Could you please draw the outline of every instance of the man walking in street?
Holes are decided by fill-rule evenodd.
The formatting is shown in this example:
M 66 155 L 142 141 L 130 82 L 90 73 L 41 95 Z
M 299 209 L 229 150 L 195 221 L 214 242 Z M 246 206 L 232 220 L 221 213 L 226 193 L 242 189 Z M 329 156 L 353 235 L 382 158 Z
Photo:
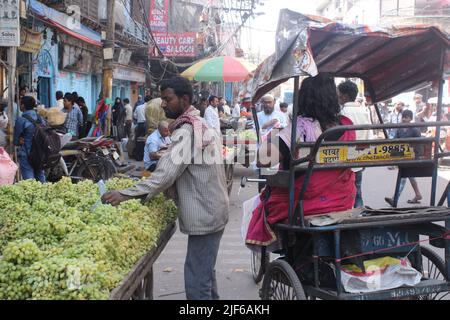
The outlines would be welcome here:
M 403 129 L 398 129 L 395 138 L 399 139 L 406 138 L 417 138 L 421 137 L 421 131 L 417 128 L 401 128 Z M 407 201 L 408 204 L 419 204 L 422 199 L 422 196 L 418 186 L 417 180 L 413 177 L 409 177 L 409 180 L 413 189 L 415 193 L 415 197 L 412 199 Z M 386 202 L 393 207 L 395 207 L 395 198 L 399 199 L 402 192 L 403 192 L 406 182 L 406 178 L 402 178 L 400 184 L 398 195 L 396 195 L 392 198 L 385 198 Z M 402 113 L 402 122 L 409 125 L 413 120 L 413 112 L 409 110 L 404 110 Z
M 205 113 L 204 117 L 207 125 L 211 128 L 215 129 L 219 134 L 221 133 L 220 122 L 219 112 L 218 111 L 219 101 L 218 97 L 212 95 L 209 99 L 209 105 L 205 112 Z
M 125 107 L 125 114 L 126 112 L 125 121 L 125 135 L 129 140 L 131 137 L 131 129 L 133 121 L 133 109 L 128 98 L 126 98 L 123 100 Z
M 14 133 L 14 145 L 19 147 L 17 155 L 21 174 L 24 180 L 34 179 L 44 183 L 45 181 L 45 175 L 43 170 L 37 170 L 33 168 L 29 160 L 29 156 L 31 152 L 33 139 L 36 130 L 36 126 L 31 120 L 35 121 L 39 123 L 44 123 L 43 119 L 39 116 L 35 110 L 36 106 L 36 102 L 34 98 L 29 96 L 23 96 L 20 101 L 20 109 L 23 113 L 21 117 L 19 117 L 15 124 Z
M 389 116 L 389 123 L 392 124 L 398 124 L 402 123 L 402 113 L 405 107 L 405 106 L 404 102 L 398 101 L 395 105 L 394 109 L 390 115 Z M 394 139 L 396 137 L 398 129 L 389 129 L 389 137 L 390 139 Z
M 271 131 L 273 128 L 277 128 L 282 129 L 288 127 L 288 120 L 285 114 L 281 113 L 282 112 L 275 111 L 275 98 L 271 95 L 266 95 L 261 99 L 262 107 L 263 111 L 258 113 L 258 121 L 261 128 L 267 132 Z
M 144 197 L 149 201 L 155 196 L 174 185 L 178 196 L 177 202 L 179 214 L 180 230 L 184 233 L 189 235 L 187 253 L 184 272 L 186 295 L 188 300 L 219 300 L 215 271 L 215 266 L 221 238 L 228 220 L 229 202 L 223 165 L 218 163 L 223 159 L 216 159 L 213 164 L 206 160 L 213 154 L 221 156 L 222 141 L 216 131 L 209 129 L 199 115 L 199 111 L 192 106 L 193 92 L 192 85 L 185 79 L 178 76 L 169 80 L 163 81 L 161 85 L 163 108 L 168 118 L 176 120 L 170 125 L 172 136 L 172 144 L 166 154 L 162 156 L 155 171 L 151 177 L 126 190 L 109 192 L 102 197 L 103 202 L 115 205 L 130 199 Z
M 79 107 L 75 103 L 73 95 L 67 92 L 64 98 L 64 107 L 63 112 L 67 114 L 67 119 L 65 125 L 66 130 L 67 128 L 67 133 L 71 134 L 73 140 L 77 140 L 79 136 L 79 129 L 83 124 L 83 115 Z
M 356 101 L 358 94 L 358 88 L 356 84 L 349 80 L 339 84 L 338 89 L 339 102 L 342 107 L 341 114 L 351 120 L 354 125 L 372 125 L 370 112 L 368 108 L 354 101 Z M 355 204 L 355 208 L 360 208 L 364 206 L 362 194 L 362 182 L 364 169 L 360 168 L 356 168 L 355 170 L 357 192 Z M 357 140 L 369 140 L 374 139 L 372 130 L 359 130 L 355 132 Z

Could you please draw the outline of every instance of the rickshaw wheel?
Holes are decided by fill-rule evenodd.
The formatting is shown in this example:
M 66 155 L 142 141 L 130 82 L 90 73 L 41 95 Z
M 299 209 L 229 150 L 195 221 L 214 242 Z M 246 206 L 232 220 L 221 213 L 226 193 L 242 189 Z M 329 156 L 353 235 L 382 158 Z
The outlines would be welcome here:
M 426 247 L 421 247 L 422 259 L 422 269 L 424 274 L 424 278 L 428 279 L 445 280 L 449 280 L 446 270 L 445 263 L 441 257 L 437 253 L 430 249 Z M 431 294 L 422 296 L 418 296 L 419 300 L 446 300 L 450 298 L 450 292 L 440 292 L 442 293 Z
M 253 251 L 254 250 L 251 251 L 252 257 L 251 262 L 252 272 L 253 278 L 256 284 L 260 283 L 263 278 L 266 268 L 270 261 L 270 254 L 267 250 L 266 247 L 261 247 L 261 251 L 257 252 Z
M 305 292 L 297 275 L 291 266 L 285 260 L 278 260 L 269 264 L 268 269 L 264 278 L 262 289 L 262 300 L 306 300 Z

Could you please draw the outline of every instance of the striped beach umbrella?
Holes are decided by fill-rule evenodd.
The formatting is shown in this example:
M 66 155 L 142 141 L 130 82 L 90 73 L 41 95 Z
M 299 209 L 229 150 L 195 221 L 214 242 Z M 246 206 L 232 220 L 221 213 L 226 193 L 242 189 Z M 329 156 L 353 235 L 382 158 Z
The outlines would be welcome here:
M 256 66 L 244 60 L 244 59 L 227 56 L 223 56 L 202 60 L 192 66 L 180 75 L 190 80 L 201 81 L 213 81 L 236 82 L 242 81 L 247 77 L 249 73 L 256 69 Z

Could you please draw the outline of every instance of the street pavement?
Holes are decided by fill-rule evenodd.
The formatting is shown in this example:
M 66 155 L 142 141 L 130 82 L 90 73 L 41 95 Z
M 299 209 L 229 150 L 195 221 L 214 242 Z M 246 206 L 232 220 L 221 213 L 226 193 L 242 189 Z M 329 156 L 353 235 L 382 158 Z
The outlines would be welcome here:
M 257 300 L 259 288 L 253 281 L 251 270 L 251 257 L 250 252 L 243 244 L 240 233 L 242 214 L 242 203 L 257 194 L 257 185 L 250 184 L 238 194 L 241 176 L 251 176 L 253 171 L 240 167 L 235 170 L 235 183 L 230 200 L 231 202 L 230 221 L 226 229 L 222 240 L 217 263 L 217 276 L 219 291 L 222 299 L 229 300 Z M 154 265 L 154 299 L 159 300 L 185 300 L 184 283 L 183 272 L 187 241 L 187 237 L 178 231 L 169 242 L 164 251 Z M 363 195 L 366 205 L 375 208 L 387 208 L 384 198 L 393 195 L 397 173 L 397 170 L 389 170 L 385 167 L 367 169 L 364 174 L 363 187 Z M 431 178 L 418 178 L 420 189 L 424 197 L 422 205 L 428 205 L 430 200 Z M 447 184 L 447 180 L 450 179 L 450 171 L 442 171 L 438 183 L 438 194 L 437 199 L 439 199 Z M 413 198 L 414 194 L 409 181 L 400 199 L 399 206 L 412 206 L 407 204 L 407 200 Z

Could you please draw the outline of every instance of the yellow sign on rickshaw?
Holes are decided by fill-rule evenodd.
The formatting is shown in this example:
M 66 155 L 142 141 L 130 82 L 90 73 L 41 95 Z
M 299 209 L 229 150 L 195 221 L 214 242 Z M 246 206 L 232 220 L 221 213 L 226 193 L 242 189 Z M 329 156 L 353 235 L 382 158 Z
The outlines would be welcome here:
M 374 162 L 396 160 L 413 160 L 415 156 L 414 148 L 408 143 L 395 143 L 391 144 L 369 145 L 362 150 L 360 146 L 333 146 L 321 147 L 317 155 L 317 163 L 323 164 L 344 163 L 367 162 Z

